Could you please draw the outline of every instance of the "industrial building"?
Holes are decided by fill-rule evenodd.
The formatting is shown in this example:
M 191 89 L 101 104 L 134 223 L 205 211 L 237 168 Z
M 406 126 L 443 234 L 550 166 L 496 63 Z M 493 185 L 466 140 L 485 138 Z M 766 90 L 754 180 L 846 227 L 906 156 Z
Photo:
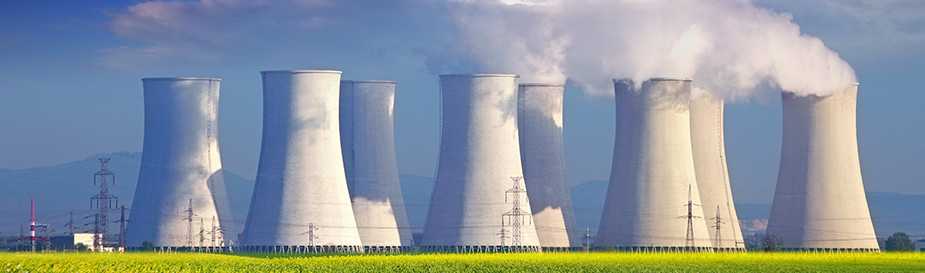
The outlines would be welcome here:
M 724 136 L 724 101 L 708 93 L 703 93 L 692 98 L 690 107 L 692 147 L 696 177 L 700 193 L 704 217 L 714 249 L 720 251 L 735 251 L 744 250 L 745 245 L 733 199 L 726 159 Z
M 639 91 L 633 80 L 614 80 L 616 107 L 616 133 L 610 181 L 595 246 L 599 248 L 613 248 L 623 250 L 711 250 L 712 246 L 705 222 L 695 171 L 692 146 L 690 106 L 691 80 L 663 79 L 646 80 Z
M 147 78 L 143 79 L 144 101 L 144 140 L 142 161 L 126 234 L 126 242 L 129 247 L 137 247 L 146 242 L 159 247 L 184 247 L 203 246 L 198 235 L 201 219 L 220 219 L 221 215 L 213 195 L 219 186 L 223 189 L 222 164 L 219 148 L 218 111 L 220 80 L 211 78 Z
M 808 95 L 802 96 L 791 93 L 783 93 L 783 135 L 779 174 L 767 231 L 769 235 L 779 239 L 785 249 L 804 250 L 837 250 L 878 251 L 879 247 L 872 223 L 862 180 L 857 139 L 856 116 L 858 85 L 855 84 L 833 94 L 825 96 Z
M 518 92 L 518 123 L 524 178 L 538 238 L 543 249 L 566 249 L 570 247 L 575 238 L 574 219 L 569 187 L 566 180 L 563 133 L 563 106 L 564 84 L 520 84 Z
M 340 138 L 347 181 L 360 238 L 367 251 L 396 251 L 410 249 L 413 242 L 400 185 L 394 138 L 394 111 L 396 83 L 391 81 L 340 81 Z
M 505 74 L 440 75 L 442 115 L 440 151 L 435 184 L 420 246 L 425 250 L 436 251 L 537 251 L 540 247 L 523 179 L 517 123 L 517 76 Z
M 341 72 L 329 70 L 262 71 L 263 87 L 263 136 L 255 187 L 241 240 L 245 250 L 257 251 L 284 248 L 312 252 L 359 252 L 363 251 L 349 195 L 341 147 L 339 113 Z

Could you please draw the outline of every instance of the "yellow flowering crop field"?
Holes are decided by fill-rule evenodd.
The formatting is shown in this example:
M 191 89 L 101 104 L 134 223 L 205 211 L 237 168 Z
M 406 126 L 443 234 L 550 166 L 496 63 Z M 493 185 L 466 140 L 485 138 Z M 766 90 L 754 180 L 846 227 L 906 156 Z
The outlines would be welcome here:
M 459 254 L 354 255 L 332 256 L 284 256 L 181 253 L 8 253 L 0 254 L 0 272 L 244 272 L 248 273 L 267 272 L 510 272 L 758 272 L 925 272 L 925 254 L 913 253 L 848 253 L 826 254 L 794 253 L 662 253 L 652 254 L 605 252 L 592 253 Z

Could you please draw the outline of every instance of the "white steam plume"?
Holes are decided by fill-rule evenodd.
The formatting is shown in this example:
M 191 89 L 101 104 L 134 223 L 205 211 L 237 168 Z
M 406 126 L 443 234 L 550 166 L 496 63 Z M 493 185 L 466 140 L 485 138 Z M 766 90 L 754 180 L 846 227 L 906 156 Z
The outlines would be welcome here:
M 631 78 L 638 82 L 655 77 L 692 78 L 699 89 L 708 90 L 717 96 L 728 99 L 745 98 L 753 95 L 760 86 L 767 84 L 802 95 L 823 95 L 839 90 L 856 81 L 853 69 L 833 51 L 817 38 L 803 34 L 789 16 L 758 7 L 748 1 L 732 0 L 699 1 L 693 0 L 645 0 L 493 1 L 460 1 L 460 8 L 452 9 L 459 37 L 465 49 L 460 51 L 482 70 L 515 72 L 530 80 L 560 80 L 566 75 L 593 94 L 612 94 L 611 78 Z
M 460 58 L 468 60 L 471 72 L 498 72 L 519 74 L 522 82 L 564 83 L 565 79 L 564 66 L 565 50 L 568 45 L 564 36 L 557 33 L 560 15 L 550 4 L 519 0 L 501 0 L 497 1 L 471 1 L 451 3 L 450 8 L 452 18 L 456 28 L 454 33 L 459 37 L 456 48 L 452 48 Z

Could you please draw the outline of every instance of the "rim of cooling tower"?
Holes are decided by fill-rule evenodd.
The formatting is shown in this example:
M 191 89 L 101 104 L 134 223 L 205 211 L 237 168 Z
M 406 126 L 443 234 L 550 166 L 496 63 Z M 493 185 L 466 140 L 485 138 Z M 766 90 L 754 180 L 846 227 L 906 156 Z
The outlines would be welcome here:
M 143 80 L 141 81 L 159 81 L 166 80 L 170 81 L 191 80 L 212 81 L 219 81 L 223 80 L 221 78 L 209 77 L 146 77 L 141 79 Z
M 271 70 L 261 71 L 261 74 L 282 73 L 292 74 L 313 73 L 328 74 L 326 73 L 335 74 L 342 74 L 342 71 L 330 69 L 296 69 L 294 70 Z
M 520 86 L 531 87 L 564 87 L 565 85 L 566 84 L 550 83 L 522 83 L 518 85 Z
M 343 80 L 340 82 L 355 83 L 372 83 L 391 84 L 395 84 L 398 82 L 391 80 Z
M 493 73 L 479 73 L 471 74 L 460 73 L 456 74 L 441 74 L 440 77 L 508 77 L 519 78 L 519 75 L 515 74 Z

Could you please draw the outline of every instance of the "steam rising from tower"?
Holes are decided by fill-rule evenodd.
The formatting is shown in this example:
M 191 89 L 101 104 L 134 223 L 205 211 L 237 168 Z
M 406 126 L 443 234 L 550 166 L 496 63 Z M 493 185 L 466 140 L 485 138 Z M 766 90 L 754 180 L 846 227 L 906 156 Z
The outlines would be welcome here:
M 563 135 L 563 100 L 564 86 L 552 84 L 520 84 L 518 96 L 518 124 L 525 181 L 537 232 L 541 246 L 545 248 L 567 248 L 572 244 L 570 237 L 574 223 L 574 219 L 568 186 L 565 177 L 565 169 Z
M 596 244 L 600 247 L 614 247 L 622 249 L 643 248 L 673 248 L 704 249 L 712 246 L 704 223 L 694 165 L 691 138 L 690 104 L 691 80 L 652 79 L 642 83 L 642 90 L 636 90 L 632 80 L 614 80 L 616 102 L 616 134 L 611 176 Z
M 193 246 L 190 221 L 183 219 L 187 216 L 183 211 L 192 208 L 195 217 L 209 219 L 213 217 L 222 218 L 214 196 L 217 186 L 224 187 L 218 140 L 218 108 L 220 80 L 201 78 L 144 78 L 143 82 L 145 109 L 145 125 L 142 161 L 137 185 L 131 210 L 131 219 L 127 228 L 126 243 L 130 246 L 139 246 L 144 242 L 149 242 L 157 246 Z
M 869 212 L 863 184 L 857 143 L 856 112 L 858 89 L 856 84 L 828 96 L 801 96 L 789 93 L 783 93 L 783 139 L 779 175 L 767 233 L 781 239 L 785 248 L 808 249 L 838 249 L 877 250 L 878 246 Z
M 342 81 L 340 87 L 341 91 L 340 104 L 340 128 L 342 149 L 347 179 L 360 236 L 364 246 L 371 248 L 384 248 L 397 249 L 411 246 L 412 240 L 400 185 L 396 158 L 394 132 L 394 112 L 395 82 L 385 81 Z
M 510 200 L 506 200 L 506 191 L 511 190 L 512 177 L 523 177 L 518 138 L 516 76 L 496 74 L 476 74 L 472 75 L 441 75 L 440 80 L 442 99 L 442 132 L 437 175 L 421 245 L 430 250 L 461 251 L 471 249 L 487 249 L 501 246 L 525 249 L 538 249 L 539 243 L 532 221 L 524 221 L 524 226 L 519 228 L 521 234 L 513 234 L 514 227 L 503 224 L 505 214 L 512 210 Z M 522 198 L 520 210 L 530 214 L 530 204 L 526 197 L 516 194 Z M 512 246 L 512 240 L 504 238 L 521 238 Z M 518 182 L 520 189 L 525 188 L 521 178 Z
M 361 243 L 349 197 L 342 156 L 339 129 L 339 97 L 340 71 L 318 70 L 297 70 L 293 71 L 262 71 L 264 95 L 263 136 L 257 176 L 249 213 L 242 237 L 243 244 L 250 246 L 336 246 L 353 251 L 362 251 Z

